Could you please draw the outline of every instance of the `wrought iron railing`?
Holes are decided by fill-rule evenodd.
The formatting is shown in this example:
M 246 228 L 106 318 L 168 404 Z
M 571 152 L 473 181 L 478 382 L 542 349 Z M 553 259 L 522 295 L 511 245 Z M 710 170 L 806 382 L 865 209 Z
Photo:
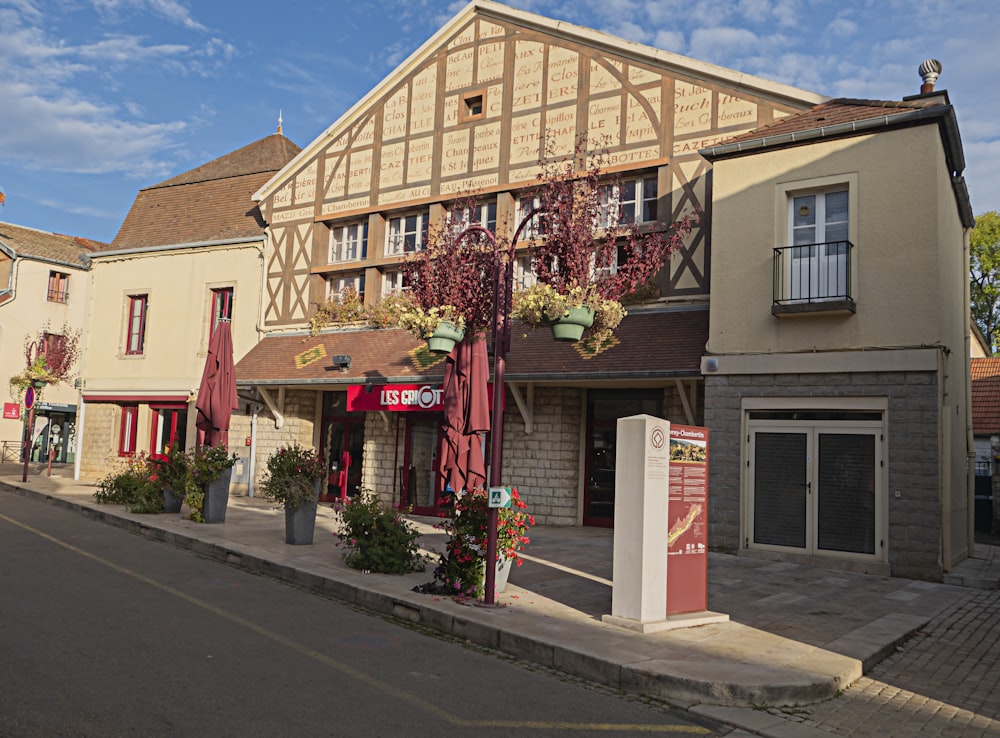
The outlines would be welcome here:
M 774 248 L 773 281 L 773 299 L 775 306 L 835 302 L 853 302 L 851 265 L 853 244 L 848 241 L 834 241 L 830 242 Z

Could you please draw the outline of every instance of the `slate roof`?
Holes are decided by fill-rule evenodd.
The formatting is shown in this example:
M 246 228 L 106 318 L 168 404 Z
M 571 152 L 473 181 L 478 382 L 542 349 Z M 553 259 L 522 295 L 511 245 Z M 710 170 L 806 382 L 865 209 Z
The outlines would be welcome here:
M 18 256 L 38 257 L 77 266 L 83 268 L 88 266 L 88 254 L 107 247 L 108 244 L 80 237 L 54 233 L 33 229 L 0 221 L 0 244 L 12 249 Z
M 988 436 L 1000 433 L 1000 357 L 971 358 L 972 415 L 974 435 Z
M 300 148 L 280 133 L 275 133 L 219 158 L 140 191 L 111 245 L 111 249 L 135 249 L 206 242 L 234 240 L 262 236 L 265 224 L 258 207 L 250 196 L 299 153 Z
M 708 337 L 708 307 L 692 308 L 635 311 L 627 316 L 616 332 L 613 346 L 595 355 L 588 355 L 583 345 L 555 342 L 548 330 L 523 331 L 515 324 L 506 365 L 507 381 L 589 382 L 652 379 L 700 376 L 700 362 Z M 301 333 L 265 337 L 236 364 L 237 382 L 241 385 L 379 384 L 405 382 L 441 381 L 445 356 L 428 354 L 425 341 L 419 341 L 406 331 L 395 329 L 345 329 L 312 336 Z M 343 373 L 331 368 L 330 356 L 344 353 L 352 357 L 351 369 Z

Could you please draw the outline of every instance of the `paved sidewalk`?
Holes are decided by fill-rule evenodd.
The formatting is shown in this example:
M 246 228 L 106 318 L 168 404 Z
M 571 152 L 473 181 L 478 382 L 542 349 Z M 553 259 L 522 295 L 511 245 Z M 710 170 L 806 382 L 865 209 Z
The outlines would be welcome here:
M 620 689 L 660 697 L 696 712 L 765 736 L 924 735 L 923 731 L 892 732 L 900 717 L 872 733 L 869 713 L 890 708 L 905 711 L 922 694 L 941 706 L 921 725 L 931 725 L 953 710 L 968 726 L 985 725 L 980 731 L 954 735 L 1000 735 L 995 707 L 962 676 L 971 665 L 991 675 L 995 695 L 1000 663 L 994 654 L 991 665 L 969 657 L 968 649 L 941 643 L 933 633 L 959 614 L 970 643 L 1000 637 L 999 592 L 764 561 L 715 553 L 709 555 L 709 608 L 730 615 L 730 622 L 642 635 L 600 622 L 611 606 L 612 530 L 536 526 L 523 568 L 515 568 L 496 608 L 478 607 L 411 591 L 430 580 L 430 571 L 401 577 L 365 574 L 345 567 L 335 541 L 336 515 L 327 505 L 319 509 L 314 546 L 290 546 L 284 543 L 283 510 L 265 500 L 231 496 L 224 525 L 196 524 L 177 515 L 132 515 L 119 506 L 95 504 L 93 486 L 72 481 L 61 468 L 50 478 L 37 466 L 23 485 L 19 467 L 0 466 L 0 494 L 16 492 L 79 510 L 102 521 L 250 570 L 276 577 Z M 928 672 L 927 662 L 945 661 L 954 690 L 929 692 L 925 686 L 887 687 L 882 680 L 896 682 L 895 672 L 872 669 L 892 669 L 910 650 L 897 651 L 898 644 L 915 635 L 904 649 L 927 644 L 933 652 L 916 666 L 940 685 L 946 665 Z M 1000 558 L 990 553 L 988 567 L 979 559 L 969 563 L 977 583 L 1000 581 Z M 443 551 L 444 537 L 427 518 L 415 518 L 426 550 Z M 992 619 L 976 615 L 985 607 L 994 607 Z M 906 689 L 918 696 L 910 700 L 898 697 Z

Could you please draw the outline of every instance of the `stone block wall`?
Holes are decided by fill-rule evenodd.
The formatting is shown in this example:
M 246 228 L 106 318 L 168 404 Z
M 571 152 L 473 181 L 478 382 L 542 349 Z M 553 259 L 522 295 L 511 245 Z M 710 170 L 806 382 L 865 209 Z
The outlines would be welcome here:
M 741 423 L 740 406 L 742 397 L 814 397 L 888 397 L 887 438 L 885 457 L 887 466 L 888 528 L 888 559 L 893 575 L 936 580 L 941 579 L 941 510 L 939 483 L 939 421 L 937 377 L 933 372 L 853 373 L 785 375 L 706 375 L 705 424 L 710 430 L 710 451 L 709 542 L 712 549 L 733 552 L 741 549 L 740 532 L 741 497 L 740 476 Z M 894 490 L 901 490 L 900 499 L 894 496 Z
M 315 437 L 316 429 L 317 405 L 322 394 L 312 390 L 290 390 L 285 392 L 285 401 L 283 409 L 284 424 L 280 429 L 275 427 L 274 417 L 265 405 L 258 414 L 255 456 L 255 486 L 258 490 L 260 481 L 265 471 L 268 457 L 280 447 L 296 443 L 305 447 L 315 447 L 317 442 Z M 233 416 L 234 426 L 230 431 L 230 439 L 238 444 L 246 435 L 250 435 L 250 418 L 246 416 Z M 237 451 L 231 442 L 230 449 Z M 241 457 L 244 451 L 239 451 Z
M 85 408 L 80 459 L 80 478 L 84 481 L 95 481 L 105 476 L 117 466 L 120 460 L 117 451 L 118 435 L 120 420 L 120 407 L 112 403 L 88 403 Z
M 526 435 L 524 422 L 513 398 L 508 391 L 505 418 L 502 476 L 505 483 L 515 486 L 528 505 L 528 511 L 535 516 L 536 523 L 548 525 L 578 525 L 580 468 L 582 464 L 581 431 L 583 420 L 583 390 L 578 388 L 560 388 L 539 386 L 534 389 L 533 432 Z

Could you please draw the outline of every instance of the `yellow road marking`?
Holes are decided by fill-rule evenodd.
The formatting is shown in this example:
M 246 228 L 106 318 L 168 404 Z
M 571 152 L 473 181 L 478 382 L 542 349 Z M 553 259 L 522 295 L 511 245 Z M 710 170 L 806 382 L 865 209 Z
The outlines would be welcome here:
M 576 730 L 642 733 L 682 733 L 704 735 L 711 731 L 699 726 L 683 725 L 623 724 L 464 719 L 426 702 L 414 695 L 388 684 L 314 649 L 305 646 L 221 608 L 84 550 L 0 513 L 0 519 L 63 548 L 193 605 L 300 654 L 315 660 L 375 689 L 408 703 L 455 726 L 477 728 L 512 728 L 550 730 Z

